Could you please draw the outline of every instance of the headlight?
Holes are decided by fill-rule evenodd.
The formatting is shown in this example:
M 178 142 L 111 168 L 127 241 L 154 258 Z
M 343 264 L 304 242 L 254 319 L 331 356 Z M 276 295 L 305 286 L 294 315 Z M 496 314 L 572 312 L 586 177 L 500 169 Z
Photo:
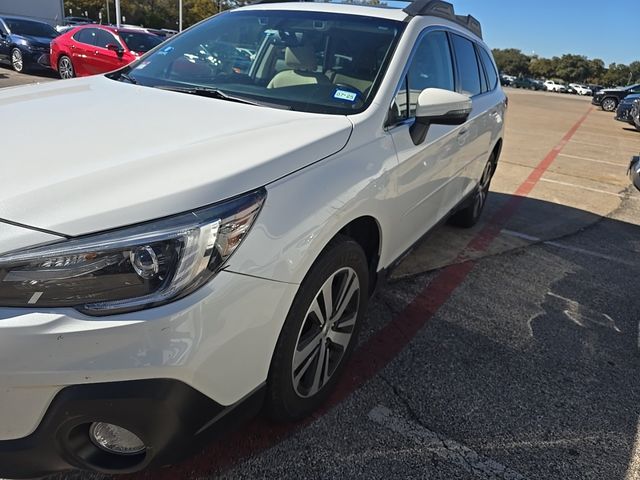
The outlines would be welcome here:
M 256 219 L 267 193 L 262 189 L 215 205 L 184 214 L 110 232 L 82 237 L 42 247 L 0 256 L 0 306 L 21 307 L 72 307 L 90 315 L 106 315 L 143 309 L 167 303 L 183 297 L 200 287 L 215 275 L 238 247 Z

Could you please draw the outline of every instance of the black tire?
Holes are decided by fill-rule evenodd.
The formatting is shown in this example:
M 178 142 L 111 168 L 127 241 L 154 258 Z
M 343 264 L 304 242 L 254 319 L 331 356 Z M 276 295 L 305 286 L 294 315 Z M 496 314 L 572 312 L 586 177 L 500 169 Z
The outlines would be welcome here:
M 12 48 L 10 59 L 12 67 L 16 72 L 21 73 L 25 73 L 27 70 L 27 66 L 25 62 L 21 51 L 17 48 Z
M 477 224 L 483 212 L 489 192 L 490 184 L 496 168 L 496 163 L 495 154 L 492 154 L 486 165 L 476 190 L 471 200 L 467 206 L 458 211 L 450 218 L 449 223 L 457 227 L 464 228 L 471 228 Z
M 286 319 L 277 343 L 270 367 L 265 404 L 266 412 L 274 421 L 295 421 L 309 415 L 325 401 L 339 379 L 353 350 L 368 303 L 369 276 L 366 256 L 360 245 L 348 237 L 340 235 L 331 242 L 316 261 L 300 286 Z M 320 295 L 325 285 L 330 285 L 333 306 L 328 325 L 323 327 L 321 318 L 318 323 L 311 305 L 322 305 L 325 297 Z M 356 299 L 355 293 L 344 301 L 349 304 L 344 306 L 342 318 L 350 317 L 345 323 L 356 323 L 350 328 L 341 327 L 342 319 L 332 324 L 332 314 L 340 311 L 342 292 L 346 298 L 356 285 L 355 276 L 358 280 L 359 292 Z M 345 349 L 327 337 L 325 331 L 342 335 L 350 335 Z M 314 377 L 306 396 L 301 394 L 308 373 Z M 296 370 L 293 363 L 298 358 L 312 359 L 300 362 Z M 343 274 L 345 282 L 336 288 Z M 319 364 L 325 364 L 326 368 L 317 369 Z M 330 364 L 332 357 L 336 363 Z M 305 355 L 304 350 L 312 352 Z M 322 311 L 327 311 L 323 304 Z M 295 374 L 300 380 L 294 379 Z M 346 279 L 350 274 L 351 280 Z
M 614 97 L 607 97 L 602 100 L 602 104 L 601 105 L 603 110 L 608 112 L 612 112 L 616 110 L 618 105 L 618 100 Z
M 71 60 L 69 56 L 63 55 L 58 59 L 58 73 L 61 79 L 70 79 L 76 77 L 75 69 Z

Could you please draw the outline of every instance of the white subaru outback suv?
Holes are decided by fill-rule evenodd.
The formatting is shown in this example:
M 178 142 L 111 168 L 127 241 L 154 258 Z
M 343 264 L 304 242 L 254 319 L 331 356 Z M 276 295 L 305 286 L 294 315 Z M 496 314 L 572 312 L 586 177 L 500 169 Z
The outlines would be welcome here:
M 430 230 L 445 220 L 470 228 L 481 215 L 502 145 L 506 101 L 489 48 L 482 42 L 480 24 L 472 17 L 457 16 L 448 2 L 419 0 L 400 9 L 330 3 L 262 3 L 220 14 L 174 37 L 128 67 L 107 75 L 4 90 L 0 94 L 0 117 L 22 120 L 3 127 L 0 219 L 0 477 L 31 477 L 72 468 L 121 473 L 174 462 L 184 454 L 186 447 L 263 408 L 276 420 L 294 420 L 311 413 L 329 395 L 352 351 L 373 287 Z M 25 125 L 35 143 L 24 140 Z

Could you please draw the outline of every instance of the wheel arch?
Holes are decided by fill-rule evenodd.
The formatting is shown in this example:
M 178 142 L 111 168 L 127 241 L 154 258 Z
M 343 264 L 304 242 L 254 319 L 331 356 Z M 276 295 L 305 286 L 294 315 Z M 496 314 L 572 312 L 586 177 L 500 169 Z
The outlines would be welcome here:
M 376 286 L 378 268 L 381 250 L 382 240 L 382 232 L 379 222 L 372 216 L 366 215 L 354 219 L 339 230 L 332 238 L 329 243 L 340 234 L 350 238 L 360 245 L 365 253 L 368 262 L 370 278 L 369 289 L 371 294 Z

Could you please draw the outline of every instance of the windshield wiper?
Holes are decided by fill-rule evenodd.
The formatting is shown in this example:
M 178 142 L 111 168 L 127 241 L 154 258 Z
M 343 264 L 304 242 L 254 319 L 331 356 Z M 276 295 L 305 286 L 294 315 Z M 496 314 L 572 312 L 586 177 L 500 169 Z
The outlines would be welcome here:
M 262 102 L 227 94 L 227 93 L 217 88 L 197 86 L 189 87 L 185 87 L 161 85 L 154 87 L 159 89 L 200 96 L 205 97 L 240 103 L 258 106 L 264 106 L 282 109 L 291 110 L 291 107 L 285 105 Z
M 123 80 L 127 82 L 135 85 L 139 82 L 128 74 L 128 73 L 121 72 L 110 78 L 121 81 L 123 81 Z

